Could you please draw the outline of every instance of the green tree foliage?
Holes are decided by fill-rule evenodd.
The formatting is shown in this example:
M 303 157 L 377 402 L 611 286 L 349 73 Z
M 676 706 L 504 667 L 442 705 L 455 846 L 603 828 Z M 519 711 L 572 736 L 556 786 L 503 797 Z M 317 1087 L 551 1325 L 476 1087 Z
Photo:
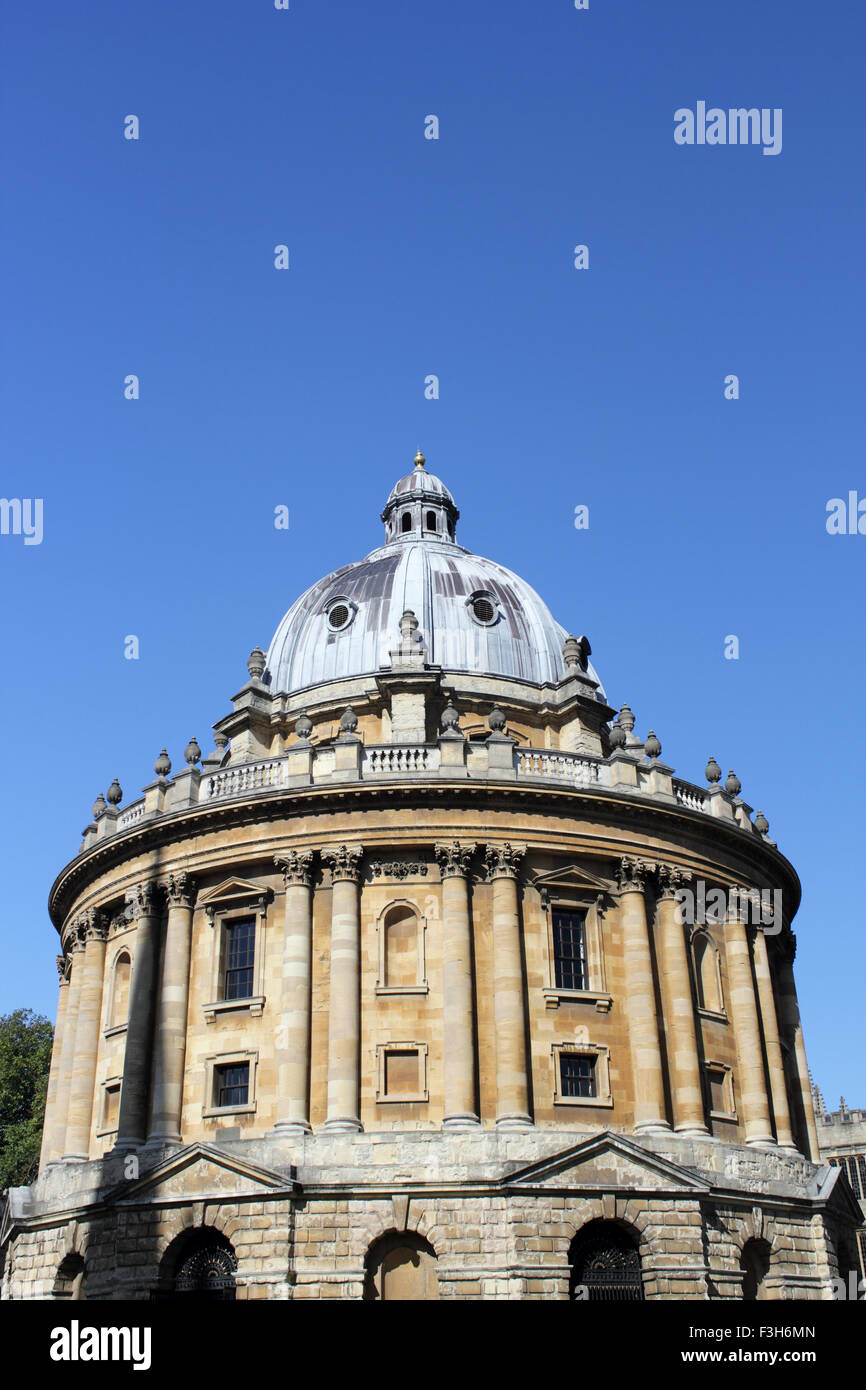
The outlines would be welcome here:
M 48 1019 L 27 1009 L 20 1009 L 0 1017 L 0 1189 L 28 1184 L 35 1177 L 38 1166 L 53 1035 L 53 1029 Z

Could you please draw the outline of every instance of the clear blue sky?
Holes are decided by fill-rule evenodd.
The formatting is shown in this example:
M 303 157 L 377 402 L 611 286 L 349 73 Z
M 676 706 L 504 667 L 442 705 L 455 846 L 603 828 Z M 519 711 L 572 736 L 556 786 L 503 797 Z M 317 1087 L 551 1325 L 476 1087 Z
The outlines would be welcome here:
M 55 936 L 45 906 L 53 876 L 75 852 L 94 797 L 118 775 L 128 801 L 140 792 L 164 743 L 178 766 L 191 733 L 204 745 L 246 676 L 245 658 L 306 585 L 380 543 L 379 509 L 419 446 L 458 498 L 462 543 L 523 573 L 569 629 L 587 634 L 612 703 L 630 702 L 643 735 L 653 726 L 678 774 L 699 782 L 709 753 L 735 771 L 803 880 L 797 969 L 810 1063 L 828 1098 L 864 1104 L 864 820 L 862 749 L 865 536 L 828 536 L 826 501 L 866 487 L 863 446 L 864 305 L 863 60 L 866 11 L 849 0 L 677 3 L 486 0 L 293 2 L 287 13 L 265 0 L 151 0 L 138 4 L 9 0 L 2 21 L 3 496 L 45 499 L 43 544 L 1 536 L 4 751 L 1 1011 L 24 1005 L 55 1015 Z M 677 147 L 673 111 L 698 102 L 783 109 L 783 153 L 770 158 L 754 147 Z M 126 374 L 140 375 L 141 400 L 123 400 Z M 291 270 L 273 269 L 275 244 L 290 246 Z M 590 270 L 572 268 L 575 244 L 590 246 Z M 424 400 L 426 374 L 440 375 L 440 400 Z M 740 400 L 723 399 L 726 374 L 740 376 Z M 140 117 L 139 142 L 122 138 L 126 115 Z M 290 506 L 290 530 L 272 528 L 276 505 Z M 726 634 L 740 637 L 740 660 L 723 659 Z M 125 635 L 140 637 L 140 660 L 124 660 Z M 439 115 L 440 140 L 424 140 L 426 115 Z M 590 530 L 573 528 L 578 503 L 590 506 Z

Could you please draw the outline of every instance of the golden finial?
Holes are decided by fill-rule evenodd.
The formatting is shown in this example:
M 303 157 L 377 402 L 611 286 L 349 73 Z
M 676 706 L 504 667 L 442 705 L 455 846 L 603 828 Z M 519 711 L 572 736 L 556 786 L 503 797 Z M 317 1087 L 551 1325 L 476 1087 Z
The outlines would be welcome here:
M 424 468 L 426 460 L 419 447 L 419 449 L 414 460 L 415 467 L 420 469 Z

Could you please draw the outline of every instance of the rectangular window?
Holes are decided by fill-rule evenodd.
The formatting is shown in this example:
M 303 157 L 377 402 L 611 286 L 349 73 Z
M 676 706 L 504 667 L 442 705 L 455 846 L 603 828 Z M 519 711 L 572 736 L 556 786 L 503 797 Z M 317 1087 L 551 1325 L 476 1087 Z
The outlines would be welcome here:
M 591 1098 L 597 1095 L 595 1070 L 596 1064 L 596 1056 L 574 1054 L 562 1052 L 560 1056 L 561 1093 L 564 1098 L 571 1097 Z
M 214 1103 L 216 1108 L 236 1107 L 247 1104 L 249 1095 L 249 1062 L 217 1066 L 214 1070 Z
M 712 1112 L 722 1114 L 728 1113 L 728 1106 L 726 1090 L 726 1072 L 719 1069 L 708 1069 L 707 1078 L 710 1097 L 710 1108 Z
M 252 997 L 253 987 L 253 972 L 255 948 L 255 919 L 251 917 L 227 922 L 225 929 L 225 959 L 224 996 L 225 1000 L 244 999 Z
M 553 927 L 555 978 L 556 988 L 582 990 L 588 989 L 586 959 L 585 914 L 553 911 Z
M 106 1085 L 104 1094 L 103 1130 L 116 1130 L 118 1125 L 121 1088 L 120 1084 Z
M 414 1095 L 419 1091 L 419 1055 L 417 1051 L 392 1051 L 387 1053 L 385 1059 L 385 1096 Z

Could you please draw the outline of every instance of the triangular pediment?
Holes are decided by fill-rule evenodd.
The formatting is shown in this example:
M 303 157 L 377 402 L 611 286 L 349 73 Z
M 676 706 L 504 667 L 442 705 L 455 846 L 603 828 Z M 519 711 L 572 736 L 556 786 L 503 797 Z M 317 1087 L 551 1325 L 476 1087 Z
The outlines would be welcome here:
M 828 1209 L 841 1216 L 858 1224 L 863 1221 L 863 1214 L 845 1171 L 841 1166 L 828 1165 L 818 1169 L 813 1180 L 811 1195 L 825 1203 Z
M 198 896 L 197 905 L 204 907 L 220 903 L 254 898 L 259 900 L 265 890 L 261 884 L 254 883 L 235 877 L 230 877 L 215 887 Z
M 501 1184 L 510 1188 L 581 1189 L 681 1192 L 689 1195 L 709 1192 L 709 1186 L 689 1171 L 643 1148 L 624 1136 L 606 1131 L 559 1153 L 511 1173 Z
M 561 887 L 571 887 L 608 893 L 614 886 L 612 882 L 592 873 L 582 864 L 573 863 L 559 866 L 556 869 L 536 875 L 533 880 L 533 886 L 540 890 Z
M 199 1200 L 236 1194 L 295 1191 L 299 1185 L 287 1176 L 240 1159 L 204 1144 L 195 1144 L 182 1149 L 137 1178 L 123 1183 L 111 1191 L 106 1198 L 109 1203 L 140 1200 L 148 1196 L 158 1200 L 178 1199 Z

